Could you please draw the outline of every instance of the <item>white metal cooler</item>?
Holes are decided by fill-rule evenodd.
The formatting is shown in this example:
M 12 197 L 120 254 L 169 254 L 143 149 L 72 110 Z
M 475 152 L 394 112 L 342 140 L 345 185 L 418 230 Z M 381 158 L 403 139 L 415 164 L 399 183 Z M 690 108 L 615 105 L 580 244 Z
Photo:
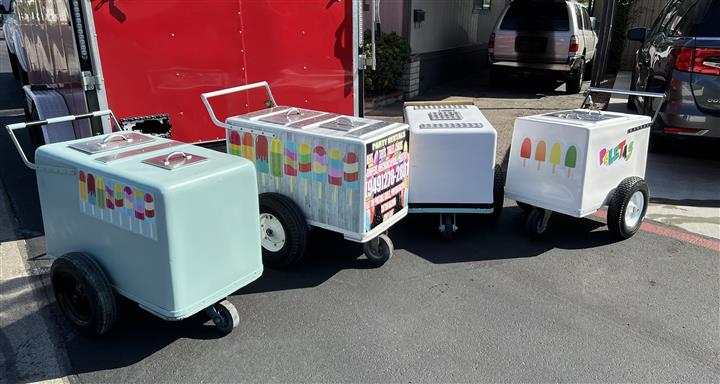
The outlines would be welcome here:
M 114 291 L 136 302 L 143 308 L 166 320 L 179 320 L 206 309 L 221 330 L 228 332 L 238 323 L 237 311 L 223 298 L 258 278 L 262 270 L 255 169 L 249 161 L 188 144 L 127 131 L 41 146 L 36 151 L 34 164 L 27 160 L 13 133 L 14 129 L 112 114 L 108 110 L 79 116 L 70 116 L 8 126 L 8 130 L 26 164 L 36 172 L 49 257 L 55 259 L 51 277 L 59 306 L 72 322 L 88 333 L 101 334 L 108 330 L 114 319 Z
M 202 98 L 214 123 L 227 130 L 227 152 L 254 162 L 258 175 L 258 189 L 260 193 L 261 226 L 264 261 L 266 265 L 279 268 L 290 266 L 299 260 L 304 250 L 307 224 L 341 233 L 347 240 L 364 243 L 367 259 L 381 265 L 392 255 L 393 247 L 385 232 L 408 213 L 409 134 L 407 125 L 341 115 L 313 110 L 276 105 L 267 82 L 262 82 L 204 94 Z M 265 88 L 271 107 L 228 118 L 223 122 L 216 117 L 208 99 L 260 87 Z
M 644 181 L 651 123 L 655 120 L 648 116 L 623 113 L 607 112 L 591 109 L 576 109 L 518 118 L 515 122 L 509 160 L 505 192 L 506 196 L 517 201 L 525 208 L 536 207 L 528 217 L 526 229 L 531 237 L 537 237 L 545 231 L 551 212 L 557 212 L 576 217 L 584 217 L 593 213 L 603 206 L 608 205 L 608 226 L 612 233 L 621 238 L 631 237 L 638 229 L 646 210 L 649 196 L 647 186 Z M 585 106 L 592 92 L 615 93 L 665 98 L 663 94 L 591 88 L 586 97 Z
M 503 177 L 501 169 L 495 163 L 497 134 L 495 129 L 476 106 L 471 102 L 410 102 L 405 104 L 404 111 L 405 121 L 410 125 L 410 138 L 413 148 L 411 171 L 409 202 L 410 213 L 440 213 L 440 232 L 449 239 L 457 229 L 456 214 L 493 214 L 496 218 L 501 212 L 503 201 Z

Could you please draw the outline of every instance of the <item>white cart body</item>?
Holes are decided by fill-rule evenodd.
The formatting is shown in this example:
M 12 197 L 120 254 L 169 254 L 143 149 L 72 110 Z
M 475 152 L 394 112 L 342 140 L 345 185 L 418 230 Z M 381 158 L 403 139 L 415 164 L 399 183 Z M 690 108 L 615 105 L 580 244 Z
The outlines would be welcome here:
M 473 103 L 455 102 L 405 103 L 405 120 L 410 126 L 410 141 L 413 147 L 409 198 L 410 212 L 427 213 L 493 213 L 493 189 L 497 135 L 496 130 Z
M 576 217 L 587 216 L 608 203 L 616 187 L 626 178 L 633 176 L 644 178 L 646 166 L 651 119 L 647 116 L 577 109 L 518 118 L 515 122 L 510 152 L 505 191 L 507 197 L 527 204 Z

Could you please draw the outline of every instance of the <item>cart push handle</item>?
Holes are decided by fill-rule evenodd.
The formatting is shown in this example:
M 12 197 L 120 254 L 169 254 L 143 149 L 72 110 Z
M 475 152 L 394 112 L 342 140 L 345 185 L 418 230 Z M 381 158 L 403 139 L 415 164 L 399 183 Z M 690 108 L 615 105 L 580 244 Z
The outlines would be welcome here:
M 592 105 L 592 100 L 591 93 L 597 93 L 618 94 L 632 96 L 637 96 L 655 98 L 661 98 L 660 106 L 656 110 L 653 116 L 650 125 L 654 124 L 659 114 L 660 108 L 665 101 L 667 97 L 667 95 L 663 93 L 648 92 L 629 90 L 620 89 L 604 88 L 598 88 L 590 87 L 585 93 L 585 97 L 582 104 L 582 108 L 588 105 L 588 101 L 590 101 L 590 105 Z
M 219 96 L 237 93 L 250 90 L 252 89 L 264 87 L 268 98 L 272 105 L 270 106 L 278 106 L 272 94 L 269 84 L 265 81 L 258 82 L 214 91 L 201 94 L 201 98 L 214 124 L 222 128 L 230 128 L 230 126 L 218 119 L 210 103 L 209 99 Z
M 6 126 L 8 132 L 12 141 L 26 166 L 33 170 L 37 170 L 39 166 L 29 161 L 14 133 L 15 130 L 39 126 L 49 124 L 54 124 L 64 122 L 69 122 L 84 119 L 105 116 L 109 115 L 117 127 L 120 128 L 121 126 L 111 110 L 101 110 L 100 111 L 92 112 L 86 114 L 76 115 L 71 115 L 48 118 L 44 120 L 10 124 Z

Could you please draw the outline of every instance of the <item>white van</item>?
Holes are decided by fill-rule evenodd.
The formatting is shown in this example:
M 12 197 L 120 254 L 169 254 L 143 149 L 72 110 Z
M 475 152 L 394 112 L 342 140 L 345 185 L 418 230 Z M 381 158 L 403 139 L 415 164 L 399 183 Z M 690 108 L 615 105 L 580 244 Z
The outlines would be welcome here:
M 539 74 L 546 77 L 551 76 L 566 82 L 567 93 L 576 93 L 580 91 L 586 66 L 593 60 L 596 51 L 597 37 L 593 27 L 594 21 L 590 18 L 586 7 L 574 1 L 516 0 L 506 6 L 499 18 L 488 44 L 489 58 L 491 65 L 491 80 L 495 82 L 503 79 L 508 72 Z
M 14 11 L 14 0 L 0 0 L 0 15 L 2 15 L 2 24 L 4 37 L 14 77 L 24 84 L 28 84 L 27 77 L 27 71 L 28 67 L 25 52 L 22 45 L 20 31 L 16 13 Z

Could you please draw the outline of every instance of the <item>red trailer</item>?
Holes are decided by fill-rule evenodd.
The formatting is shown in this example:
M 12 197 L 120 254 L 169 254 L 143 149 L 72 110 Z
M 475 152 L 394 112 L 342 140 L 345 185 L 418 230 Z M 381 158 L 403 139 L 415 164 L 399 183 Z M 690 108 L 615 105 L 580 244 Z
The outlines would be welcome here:
M 12 0 L 13 10 L 16 14 L 28 63 L 26 92 L 29 112 L 36 119 L 112 108 L 124 124 L 187 142 L 203 142 L 224 139 L 225 133 L 210 122 L 199 97 L 203 92 L 265 80 L 269 81 L 276 95 L 291 105 L 351 115 L 361 115 L 362 69 L 365 61 L 361 54 L 361 0 L 222 0 L 200 1 L 126 0 Z M 109 121 L 94 121 L 92 125 L 73 123 L 33 133 L 35 144 L 73 139 L 112 130 Z M 253 110 L 264 101 L 261 94 L 224 99 L 217 107 L 220 117 L 226 111 Z

